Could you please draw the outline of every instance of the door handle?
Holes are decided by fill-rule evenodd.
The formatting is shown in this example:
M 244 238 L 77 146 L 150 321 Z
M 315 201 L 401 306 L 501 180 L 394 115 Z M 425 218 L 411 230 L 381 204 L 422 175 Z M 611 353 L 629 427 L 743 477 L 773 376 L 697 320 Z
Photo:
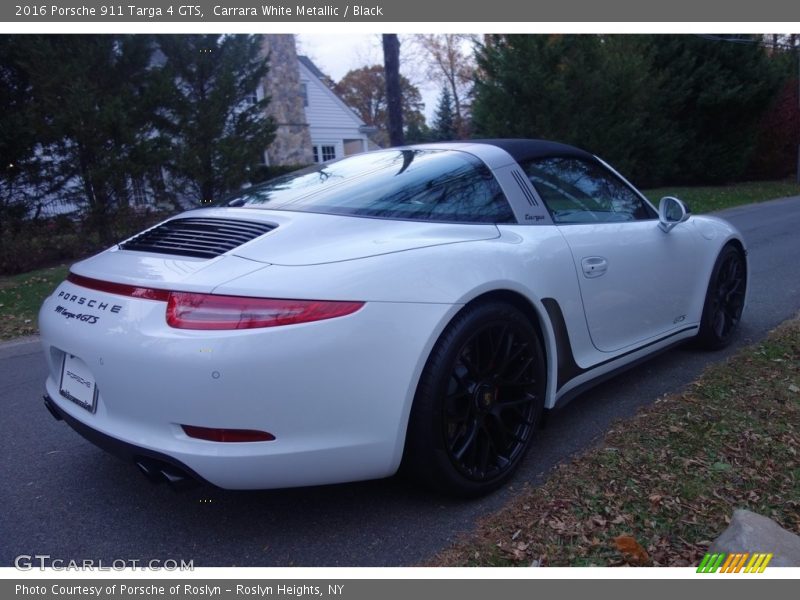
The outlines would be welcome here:
M 591 257 L 587 257 L 582 259 L 581 263 L 584 275 L 587 278 L 595 278 L 601 276 L 606 273 L 608 266 L 608 261 L 602 257 L 595 256 Z

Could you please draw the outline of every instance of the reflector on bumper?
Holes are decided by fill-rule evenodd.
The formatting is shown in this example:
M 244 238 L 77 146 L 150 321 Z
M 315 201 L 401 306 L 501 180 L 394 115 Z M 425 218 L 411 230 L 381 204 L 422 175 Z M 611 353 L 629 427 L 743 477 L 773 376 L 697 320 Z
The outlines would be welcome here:
M 275 436 L 268 432 L 255 430 L 235 429 L 210 428 L 186 425 L 181 426 L 186 435 L 192 438 L 218 442 L 231 442 L 235 443 L 244 442 L 250 442 L 271 441 L 275 440 Z

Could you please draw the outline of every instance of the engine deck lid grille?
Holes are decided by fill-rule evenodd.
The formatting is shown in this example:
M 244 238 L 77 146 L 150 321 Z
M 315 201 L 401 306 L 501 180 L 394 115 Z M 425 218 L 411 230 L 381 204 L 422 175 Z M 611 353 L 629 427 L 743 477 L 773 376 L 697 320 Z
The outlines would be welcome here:
M 274 229 L 276 226 L 268 223 L 231 219 L 207 218 L 178 218 L 163 223 L 145 231 L 118 245 L 121 249 L 210 259 L 221 255 Z

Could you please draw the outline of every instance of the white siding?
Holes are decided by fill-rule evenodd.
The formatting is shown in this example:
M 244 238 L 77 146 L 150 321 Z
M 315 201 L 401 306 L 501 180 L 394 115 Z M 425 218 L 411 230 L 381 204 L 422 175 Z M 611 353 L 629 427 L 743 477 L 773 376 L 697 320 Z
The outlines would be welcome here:
M 342 158 L 344 154 L 344 140 L 367 140 L 367 135 L 359 131 L 360 127 L 364 125 L 363 121 L 312 73 L 300 62 L 300 82 L 306 84 L 308 104 L 305 108 L 306 119 L 309 125 L 309 130 L 313 146 L 336 146 L 336 158 Z

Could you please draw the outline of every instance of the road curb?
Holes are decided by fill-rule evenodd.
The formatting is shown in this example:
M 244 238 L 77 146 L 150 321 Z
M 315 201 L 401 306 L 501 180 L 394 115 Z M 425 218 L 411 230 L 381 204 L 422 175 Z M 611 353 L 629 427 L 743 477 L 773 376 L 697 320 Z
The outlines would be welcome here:
M 0 359 L 32 354 L 41 351 L 40 339 L 39 336 L 25 336 L 27 337 L 17 338 L 11 341 L 0 343 Z

